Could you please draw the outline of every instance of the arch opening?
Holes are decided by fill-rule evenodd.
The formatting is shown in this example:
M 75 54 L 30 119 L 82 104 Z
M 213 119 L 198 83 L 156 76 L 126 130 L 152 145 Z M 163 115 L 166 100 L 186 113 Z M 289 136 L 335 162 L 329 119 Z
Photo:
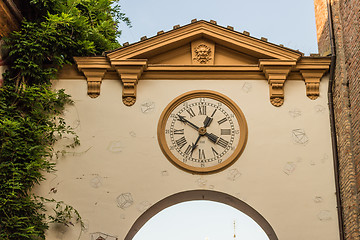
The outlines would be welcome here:
M 153 217 L 163 210 L 168 208 L 172 206 L 187 202 L 199 200 L 206 200 L 204 201 L 196 201 L 199 203 L 212 202 L 213 204 L 224 205 L 224 204 L 242 212 L 245 215 L 253 220 L 254 224 L 261 228 L 264 234 L 262 239 L 266 239 L 265 235 L 270 240 L 278 240 L 278 239 L 272 227 L 263 216 L 250 206 L 244 202 L 230 195 L 221 192 L 208 190 L 194 190 L 190 191 L 187 191 L 174 194 L 163 199 L 155 204 L 142 214 L 135 222 L 129 231 L 124 240 L 135 240 L 135 236 L 144 225 Z M 178 227 L 181 229 L 181 226 Z M 236 234 L 236 228 L 235 231 Z

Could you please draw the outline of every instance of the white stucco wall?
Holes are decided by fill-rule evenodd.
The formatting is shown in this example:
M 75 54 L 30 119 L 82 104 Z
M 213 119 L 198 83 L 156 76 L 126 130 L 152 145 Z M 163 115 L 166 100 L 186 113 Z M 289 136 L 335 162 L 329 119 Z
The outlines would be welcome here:
M 328 80 L 325 76 L 320 85 L 320 97 L 314 101 L 306 97 L 304 81 L 287 81 L 285 85 L 285 101 L 283 106 L 278 108 L 270 105 L 268 85 L 266 81 L 252 81 L 168 80 L 140 80 L 137 90 L 137 101 L 133 107 L 126 107 L 121 100 L 122 86 L 119 80 L 104 80 L 101 86 L 101 95 L 94 100 L 87 96 L 86 80 L 54 80 L 54 88 L 65 88 L 76 104 L 67 108 L 65 116 L 67 123 L 74 127 L 80 138 L 82 145 L 72 150 L 63 148 L 67 141 L 59 142 L 56 147 L 59 151 L 65 149 L 69 153 L 57 160 L 57 172 L 45 176 L 47 180 L 41 184 L 36 191 L 44 196 L 61 200 L 75 207 L 87 225 L 82 233 L 79 226 L 64 228 L 53 227 L 49 230 L 47 239 L 77 239 L 81 231 L 80 239 L 91 239 L 92 233 L 101 232 L 123 239 L 137 218 L 151 205 L 168 196 L 181 191 L 197 189 L 210 189 L 226 193 L 241 199 L 259 212 L 272 226 L 280 240 L 326 239 L 331 240 L 338 239 L 338 233 L 333 166 L 327 98 Z M 207 89 L 217 91 L 230 97 L 242 109 L 248 124 L 248 141 L 245 150 L 235 164 L 221 172 L 209 175 L 194 175 L 178 169 L 164 157 L 158 145 L 157 136 L 157 126 L 160 114 L 169 102 L 182 93 L 197 89 Z M 132 204 L 122 205 L 117 202 L 126 193 L 130 193 L 133 200 Z M 294 133 L 305 133 L 295 137 Z M 56 188 L 56 193 L 49 190 Z

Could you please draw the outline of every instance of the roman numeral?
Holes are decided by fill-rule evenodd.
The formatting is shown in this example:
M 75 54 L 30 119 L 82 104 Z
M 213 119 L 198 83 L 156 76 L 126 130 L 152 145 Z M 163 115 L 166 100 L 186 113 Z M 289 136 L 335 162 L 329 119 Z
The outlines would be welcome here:
M 181 137 L 180 139 L 176 140 L 176 143 L 180 149 L 185 145 L 186 145 L 187 141 L 185 138 L 186 137 Z
M 180 129 L 178 130 L 174 129 L 174 134 L 184 134 L 184 129 Z
M 220 125 L 228 120 L 227 119 L 225 116 L 224 118 L 218 121 L 219 126 Z
M 221 138 L 220 138 L 217 143 L 219 145 L 224 148 L 226 148 L 229 143 L 229 142 Z
M 231 129 L 221 129 L 221 135 L 231 135 Z
M 214 148 L 212 146 L 211 148 L 214 156 L 215 158 L 218 154 Z
M 195 116 L 195 114 L 192 109 L 193 108 L 190 108 L 185 110 L 189 113 L 190 117 L 191 118 Z
M 199 108 L 199 114 L 197 115 L 206 115 L 206 105 L 202 106 L 204 105 L 200 106 L 198 106 Z
M 199 149 L 199 160 L 202 160 L 206 158 L 205 155 L 204 149 Z
M 191 156 L 193 152 L 192 151 L 192 146 L 190 145 L 188 145 L 184 153 L 188 155 L 191 154 Z

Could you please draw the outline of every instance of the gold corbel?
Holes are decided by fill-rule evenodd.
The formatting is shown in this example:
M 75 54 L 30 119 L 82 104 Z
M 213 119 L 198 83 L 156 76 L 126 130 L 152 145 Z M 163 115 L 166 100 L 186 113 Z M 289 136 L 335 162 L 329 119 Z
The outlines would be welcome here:
M 83 72 L 85 76 L 87 81 L 88 89 L 87 93 L 91 98 L 95 98 L 99 96 L 100 94 L 100 89 L 102 81 L 103 78 L 107 70 L 107 69 L 112 68 L 105 57 L 74 57 L 76 63 L 79 70 Z
M 320 90 L 319 89 L 320 85 L 320 81 L 326 70 L 316 70 L 310 69 L 312 70 L 300 70 L 301 73 L 304 79 L 306 87 L 306 95 L 312 100 L 314 100 L 318 98 L 320 94 Z
M 284 86 L 285 80 L 276 79 L 274 80 L 269 80 L 269 81 L 270 101 L 272 105 L 278 107 L 284 104 Z
M 131 106 L 135 104 L 136 100 L 136 90 L 138 82 L 143 72 L 147 66 L 147 60 L 141 59 L 131 59 L 129 60 L 112 60 L 111 63 L 115 68 L 117 72 L 120 77 L 123 84 L 122 98 L 123 102 L 126 106 Z
M 98 97 L 100 94 L 100 89 L 102 81 L 103 78 L 106 71 L 106 69 L 82 69 L 83 72 L 87 80 L 88 89 L 87 94 L 90 96 L 88 97 L 94 98 Z
M 296 61 L 279 60 L 260 60 L 259 63 L 260 68 L 264 73 L 269 85 L 269 89 L 270 101 L 273 106 L 279 107 L 283 105 L 284 101 L 284 85 L 288 75 L 293 67 L 296 65 Z
M 122 96 L 123 102 L 126 106 L 132 106 L 136 101 L 136 89 L 138 81 L 138 79 L 137 75 L 131 74 L 121 74 L 121 80 L 123 84 L 123 92 Z

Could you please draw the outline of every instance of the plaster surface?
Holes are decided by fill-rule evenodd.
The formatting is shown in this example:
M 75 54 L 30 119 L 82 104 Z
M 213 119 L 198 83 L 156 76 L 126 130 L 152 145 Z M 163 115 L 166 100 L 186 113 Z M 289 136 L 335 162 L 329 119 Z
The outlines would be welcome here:
M 101 87 L 101 95 L 94 99 L 88 97 L 86 80 L 57 80 L 53 82 L 55 89 L 65 88 L 67 93 L 71 95 L 75 103 L 67 108 L 64 117 L 67 123 L 74 127 L 81 140 L 81 145 L 73 150 L 65 148 L 68 140 L 61 140 L 56 146 L 56 150 L 66 152 L 56 160 L 57 172 L 46 175 L 46 180 L 35 190 L 41 195 L 63 201 L 75 207 L 87 224 L 83 230 L 78 226 L 66 228 L 52 225 L 47 234 L 47 239 L 91 239 L 93 233 L 100 232 L 123 239 L 139 216 L 152 205 L 175 193 L 191 190 L 214 190 L 228 194 L 243 201 L 257 211 L 269 222 L 279 239 L 293 240 L 314 239 L 338 240 L 338 233 L 334 178 L 327 99 L 328 77 L 323 77 L 320 86 L 320 97 L 314 101 L 306 98 L 304 81 L 286 81 L 285 86 L 285 99 L 283 107 L 274 107 L 269 100 L 269 87 L 265 80 L 140 80 L 137 89 L 137 102 L 129 108 L 122 103 L 122 86 L 120 81 L 112 80 L 103 80 Z M 188 91 L 198 89 L 207 89 L 219 92 L 231 98 L 242 110 L 246 118 L 248 126 L 248 141 L 244 151 L 238 160 L 230 167 L 218 173 L 207 175 L 197 175 L 182 171 L 169 162 L 161 152 L 157 139 L 157 126 L 160 115 L 167 104 L 176 97 Z M 56 193 L 49 190 L 56 188 Z

